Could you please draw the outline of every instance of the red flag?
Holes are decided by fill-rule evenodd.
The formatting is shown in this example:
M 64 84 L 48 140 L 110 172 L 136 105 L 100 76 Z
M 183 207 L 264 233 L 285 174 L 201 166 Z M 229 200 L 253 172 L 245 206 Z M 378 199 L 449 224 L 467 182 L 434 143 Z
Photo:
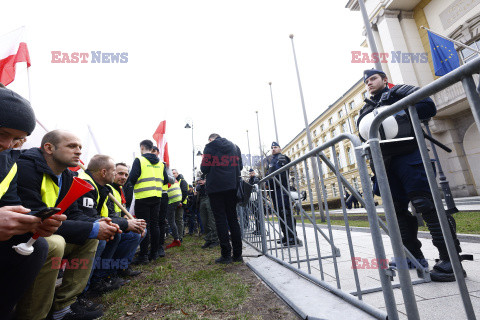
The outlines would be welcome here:
M 391 83 L 387 83 L 388 88 L 390 89 L 394 87 L 394 84 Z
M 157 146 L 159 149 L 159 158 L 162 159 L 169 167 L 169 165 L 168 143 L 165 136 L 166 130 L 166 120 L 162 120 L 153 135 L 154 140 L 157 142 Z
M 22 41 L 24 31 L 24 27 L 18 29 L 0 37 L 0 82 L 6 85 L 10 84 L 14 80 L 16 71 L 15 69 L 16 63 L 21 62 L 26 62 L 29 68 L 31 64 L 29 54 L 26 43 Z

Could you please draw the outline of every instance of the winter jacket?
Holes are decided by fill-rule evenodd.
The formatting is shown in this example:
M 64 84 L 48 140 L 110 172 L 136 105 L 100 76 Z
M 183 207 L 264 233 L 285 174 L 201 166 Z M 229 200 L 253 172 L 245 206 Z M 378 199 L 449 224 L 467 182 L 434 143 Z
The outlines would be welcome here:
M 0 183 L 4 180 L 9 173 L 12 168 L 20 155 L 20 151 L 16 150 L 8 150 L 0 153 Z M 0 201 L 0 207 L 7 206 L 11 206 L 20 205 L 21 202 L 17 194 L 17 187 L 18 167 L 17 172 L 10 183 L 9 187 L 1 198 Z
M 93 179 L 100 194 L 98 203 L 97 200 L 98 195 L 97 193 L 97 189 L 95 188 L 87 193 L 77 200 L 77 203 L 80 209 L 84 211 L 85 215 L 88 216 L 86 220 L 91 221 L 95 221 L 101 218 L 101 215 L 100 215 L 103 204 L 108 200 L 108 194 L 111 193 L 111 189 L 107 186 L 103 186 L 96 182 L 92 176 L 90 171 L 86 169 L 86 173 Z M 128 227 L 128 221 L 124 218 L 118 216 L 113 209 L 113 206 L 109 206 L 107 201 L 108 212 L 108 216 L 112 219 L 112 222 L 118 224 L 121 230 L 125 232 Z M 93 185 L 90 181 L 86 181 L 89 183 Z
M 206 145 L 203 153 L 204 153 L 201 166 L 201 170 L 206 176 L 206 193 L 209 194 L 230 190 L 236 190 L 240 180 L 240 173 L 243 167 L 240 148 L 225 138 L 217 138 Z
M 48 165 L 39 147 L 24 151 L 17 162 L 18 168 L 17 191 L 23 206 L 34 211 L 40 210 L 48 206 L 42 201 L 41 188 L 44 174 L 47 174 L 58 186 L 58 179 Z M 92 221 L 88 221 L 87 218 L 79 208 L 75 201 L 64 213 L 67 217 L 67 221 L 66 219 L 55 233 L 64 237 L 67 243 L 82 244 L 88 239 L 93 226 Z M 66 169 L 61 173 L 62 183 L 56 205 L 64 198 L 73 182 L 74 175 L 70 170 Z

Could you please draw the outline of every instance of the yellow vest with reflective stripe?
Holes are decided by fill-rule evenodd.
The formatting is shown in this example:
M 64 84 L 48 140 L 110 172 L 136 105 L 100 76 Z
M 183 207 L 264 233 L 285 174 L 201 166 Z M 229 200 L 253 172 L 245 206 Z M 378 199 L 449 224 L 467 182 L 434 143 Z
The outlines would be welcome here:
M 185 197 L 185 199 L 182 203 L 186 205 L 187 203 L 188 197 Z M 179 182 L 179 186 L 180 186 L 182 179 L 180 179 Z M 187 185 L 187 190 L 188 188 L 188 183 Z
M 57 201 L 59 193 L 59 189 L 58 185 L 54 182 L 50 176 L 50 175 L 44 173 L 43 176 L 41 187 L 41 194 L 42 200 L 47 206 L 48 207 L 55 207 L 55 205 Z
M 113 186 L 109 185 L 111 187 L 112 191 L 112 195 L 117 199 L 119 203 L 122 203 L 122 200 L 120 192 L 116 190 Z M 121 208 L 117 206 L 118 205 L 114 203 L 114 210 L 116 213 L 120 212 L 120 213 L 122 212 Z M 122 188 L 122 186 L 119 187 Z
M 134 186 L 134 194 L 136 199 L 141 199 L 151 197 L 162 197 L 162 189 L 164 182 L 163 177 L 164 165 L 162 161 L 156 164 L 151 164 L 149 160 L 142 156 L 138 158 L 140 162 L 141 170 L 141 174 Z
M 14 178 L 17 172 L 17 165 L 15 162 L 12 167 L 9 171 L 5 178 L 1 181 L 0 186 L 0 200 L 8 190 L 10 186 L 10 184 Z
M 170 204 L 172 203 L 181 201 L 182 195 L 182 193 L 180 188 L 180 184 L 178 181 L 173 184 L 172 183 L 169 189 L 168 187 L 168 203 Z
M 97 193 L 97 200 L 96 198 L 97 206 L 97 213 L 99 210 L 98 211 L 98 206 L 100 199 L 100 195 L 99 190 L 96 184 L 92 178 L 86 173 L 84 172 L 80 172 L 78 176 L 80 178 L 87 181 L 91 182 L 91 183 L 94 187 Z M 105 199 L 105 200 L 100 211 L 100 215 L 103 217 L 108 217 L 108 213 L 107 200 L 109 199 Z

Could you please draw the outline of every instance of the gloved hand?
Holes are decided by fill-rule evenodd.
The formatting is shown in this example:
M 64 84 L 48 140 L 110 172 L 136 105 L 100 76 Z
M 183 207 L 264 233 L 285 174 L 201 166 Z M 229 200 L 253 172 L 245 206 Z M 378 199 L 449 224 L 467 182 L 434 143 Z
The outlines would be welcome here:
M 286 164 L 287 163 L 287 159 L 285 155 L 281 154 L 279 154 L 278 159 L 278 163 L 282 166 Z

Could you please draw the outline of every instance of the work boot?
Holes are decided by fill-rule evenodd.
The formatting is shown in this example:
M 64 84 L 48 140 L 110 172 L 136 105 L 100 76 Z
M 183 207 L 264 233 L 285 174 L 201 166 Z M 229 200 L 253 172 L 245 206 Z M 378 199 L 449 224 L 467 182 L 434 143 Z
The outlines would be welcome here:
M 215 260 L 215 263 L 220 264 L 228 264 L 232 263 L 232 258 L 230 256 L 228 257 L 221 256 L 221 257 Z
M 120 285 L 116 283 L 111 283 L 105 279 L 101 279 L 101 280 L 91 284 L 89 291 L 93 292 L 92 293 L 100 295 L 117 289 L 120 288 Z
M 137 270 L 133 270 L 129 267 L 126 269 L 120 269 L 118 272 L 118 274 L 122 277 L 133 277 L 138 275 L 142 273 L 142 271 Z
M 200 247 L 203 249 L 207 249 L 210 245 L 212 242 L 211 241 L 207 241 Z
M 244 261 L 242 256 L 238 256 L 240 257 L 232 257 L 232 262 L 239 262 L 243 263 Z
M 131 264 L 134 265 L 145 265 L 149 263 L 149 261 L 148 256 L 144 255 L 138 255 L 133 261 Z
M 158 256 L 161 257 L 165 257 L 165 251 L 163 247 L 163 245 L 159 247 L 158 252 Z
M 81 306 L 79 303 L 74 303 L 70 306 L 70 310 L 63 318 L 63 320 L 91 320 L 96 319 L 104 315 L 102 310 L 95 310 L 89 311 Z
M 455 277 L 452 264 L 451 261 L 447 260 L 438 260 L 434 267 L 433 268 L 430 274 L 431 278 L 432 281 L 439 282 L 453 282 L 456 280 Z M 465 271 L 462 266 L 462 268 L 464 277 L 466 277 L 467 276 Z
M 219 242 L 217 241 L 213 241 L 215 242 L 211 242 L 208 248 L 213 248 L 219 245 Z
M 166 248 L 167 249 L 174 247 L 181 246 L 181 241 L 179 240 L 173 240 L 171 244 L 167 245 Z

